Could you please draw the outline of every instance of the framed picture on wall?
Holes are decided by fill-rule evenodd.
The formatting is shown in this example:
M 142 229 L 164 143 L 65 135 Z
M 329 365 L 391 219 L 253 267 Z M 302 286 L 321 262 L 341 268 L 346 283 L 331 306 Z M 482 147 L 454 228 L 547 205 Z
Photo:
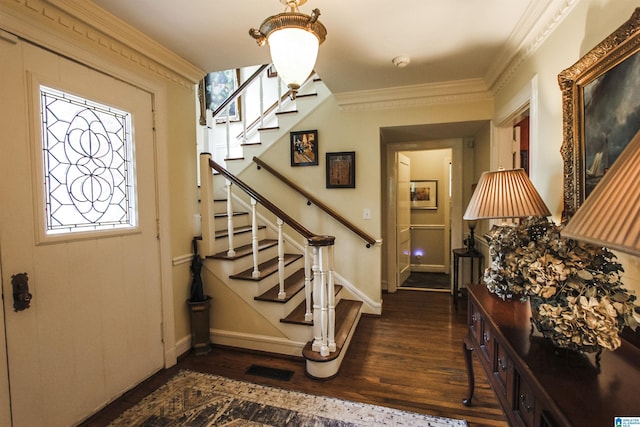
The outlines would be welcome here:
M 222 71 L 208 73 L 205 77 L 205 91 L 206 108 L 215 113 L 215 112 L 229 96 L 233 94 L 238 87 L 240 76 L 240 69 L 231 69 Z M 223 123 L 227 121 L 227 118 L 232 122 L 241 120 L 241 113 L 240 96 L 233 101 L 215 117 L 216 123 Z
M 562 90 L 563 116 L 563 142 L 561 148 L 564 166 L 564 205 L 563 218 L 571 217 L 598 183 L 609 168 L 640 129 L 638 114 L 640 110 L 640 34 L 640 9 L 636 9 L 629 20 L 596 46 L 573 65 L 559 73 L 558 80 Z
M 437 180 L 416 180 L 410 182 L 410 191 L 411 209 L 438 209 L 437 200 L 437 189 L 438 185 Z
M 318 134 L 317 130 L 309 130 L 305 131 L 298 131 L 290 132 L 290 142 L 291 162 L 291 166 L 305 166 L 318 165 Z
M 326 188 L 355 188 L 355 152 L 333 152 L 331 153 L 326 153 Z

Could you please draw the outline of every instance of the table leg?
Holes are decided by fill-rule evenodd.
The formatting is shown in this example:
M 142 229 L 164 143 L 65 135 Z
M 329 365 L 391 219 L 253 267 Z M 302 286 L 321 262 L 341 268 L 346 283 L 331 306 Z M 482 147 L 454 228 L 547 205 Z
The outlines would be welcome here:
M 475 383 L 474 377 L 472 355 L 473 347 L 470 342 L 467 335 L 463 342 L 463 349 L 468 378 L 468 387 L 467 398 L 463 399 L 462 403 L 466 406 L 472 406 L 472 398 L 474 393 Z
M 458 309 L 457 304 L 458 300 L 457 296 L 458 292 L 458 276 L 459 262 L 459 258 L 455 255 L 454 256 L 453 288 L 453 303 L 456 311 Z

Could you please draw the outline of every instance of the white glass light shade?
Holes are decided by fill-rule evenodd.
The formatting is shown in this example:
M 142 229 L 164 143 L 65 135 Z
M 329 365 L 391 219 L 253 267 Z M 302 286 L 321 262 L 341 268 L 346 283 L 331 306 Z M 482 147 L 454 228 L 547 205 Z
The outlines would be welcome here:
M 299 88 L 309 76 L 314 68 L 318 52 L 319 42 L 318 38 L 310 32 L 299 28 L 283 28 L 269 33 L 267 41 L 270 48 L 271 58 L 278 74 L 288 87 L 295 89 Z

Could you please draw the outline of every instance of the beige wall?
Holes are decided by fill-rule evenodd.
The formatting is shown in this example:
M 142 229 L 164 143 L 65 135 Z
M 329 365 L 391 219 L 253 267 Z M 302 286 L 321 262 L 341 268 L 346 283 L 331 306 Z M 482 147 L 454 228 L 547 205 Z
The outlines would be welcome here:
M 319 156 L 319 166 L 291 167 L 288 134 L 264 153 L 261 158 L 280 172 L 315 195 L 366 232 L 377 238 L 384 238 L 382 231 L 383 217 L 391 207 L 383 206 L 381 198 L 382 178 L 380 129 L 385 127 L 432 123 L 467 121 L 489 119 L 493 113 L 493 103 L 490 99 L 460 104 L 431 105 L 368 111 L 342 111 L 333 95 L 293 130 L 318 130 Z M 287 207 L 287 212 L 317 233 L 336 235 L 336 271 L 374 302 L 380 303 L 383 279 L 381 270 L 382 252 L 389 242 L 383 242 L 383 247 L 365 248 L 364 242 L 326 215 L 318 213 L 315 208 L 306 206 L 306 201 L 288 192 L 278 191 L 279 185 L 264 172 L 249 168 L 241 174 L 241 179 L 251 185 L 255 185 L 257 191 L 274 199 L 278 203 Z M 339 151 L 356 151 L 356 189 L 327 189 L 325 183 L 325 153 Z M 371 209 L 371 220 L 364 220 L 362 216 L 364 208 Z
M 194 90 L 186 91 L 178 87 L 172 86 L 168 87 L 169 109 L 168 127 L 169 139 L 169 173 L 168 177 L 171 201 L 170 210 L 171 258 L 179 257 L 192 252 L 191 240 L 194 234 L 193 223 L 193 215 L 199 211 L 197 196 L 196 165 L 196 131 L 197 115 L 194 101 L 195 85 Z M 178 263 L 174 262 L 172 273 L 174 311 L 175 319 L 175 333 L 178 341 L 190 334 L 190 326 L 186 301 L 189 295 L 191 281 L 190 262 Z

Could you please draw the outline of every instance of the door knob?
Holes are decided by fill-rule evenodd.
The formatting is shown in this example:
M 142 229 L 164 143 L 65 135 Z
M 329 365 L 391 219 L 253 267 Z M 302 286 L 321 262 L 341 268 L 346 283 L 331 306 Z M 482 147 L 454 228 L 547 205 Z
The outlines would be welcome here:
M 29 308 L 32 295 L 29 291 L 28 276 L 26 272 L 24 273 L 19 273 L 11 276 L 12 278 L 11 282 L 13 289 L 13 307 L 16 312 L 24 310 Z

